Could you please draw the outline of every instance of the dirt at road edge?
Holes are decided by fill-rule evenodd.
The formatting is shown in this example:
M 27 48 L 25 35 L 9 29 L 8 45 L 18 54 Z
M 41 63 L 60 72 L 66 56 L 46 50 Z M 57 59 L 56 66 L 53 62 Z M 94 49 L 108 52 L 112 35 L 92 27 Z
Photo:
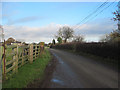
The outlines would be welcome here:
M 34 81 L 28 84 L 26 88 L 49 88 L 50 81 L 52 77 L 52 75 L 56 67 L 57 63 L 57 59 L 51 54 L 52 58 L 52 60 L 50 60 L 49 64 L 46 66 L 44 79 L 41 81 L 40 78 L 35 79 Z

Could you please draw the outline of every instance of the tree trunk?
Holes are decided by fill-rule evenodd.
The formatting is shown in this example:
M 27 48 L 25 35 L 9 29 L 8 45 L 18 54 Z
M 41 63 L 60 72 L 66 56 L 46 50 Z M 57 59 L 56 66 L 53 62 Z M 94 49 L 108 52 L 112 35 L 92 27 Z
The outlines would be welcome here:
M 65 44 L 67 41 L 67 39 L 65 39 Z

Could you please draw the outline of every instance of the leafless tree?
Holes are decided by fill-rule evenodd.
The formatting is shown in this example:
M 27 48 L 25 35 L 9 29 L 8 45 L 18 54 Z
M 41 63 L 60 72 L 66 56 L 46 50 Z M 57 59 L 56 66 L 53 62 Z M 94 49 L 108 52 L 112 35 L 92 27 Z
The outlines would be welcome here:
M 114 30 L 114 31 L 109 34 L 108 34 L 104 36 L 100 39 L 100 42 L 111 42 L 109 43 L 116 42 L 120 42 L 120 34 L 119 30 Z
M 73 37 L 73 33 L 74 33 L 73 29 L 67 26 L 63 26 L 63 27 L 59 29 L 56 36 L 54 37 L 58 37 L 56 38 L 61 37 L 63 41 L 64 38 L 64 40 L 66 44 L 67 40 Z
M 81 35 L 75 35 L 73 39 L 73 42 L 84 42 L 84 37 Z
M 117 9 L 114 13 L 113 11 L 113 15 L 116 17 L 113 17 L 114 22 L 115 21 L 118 21 L 118 30 L 120 30 L 120 0 L 118 3 L 118 11 Z

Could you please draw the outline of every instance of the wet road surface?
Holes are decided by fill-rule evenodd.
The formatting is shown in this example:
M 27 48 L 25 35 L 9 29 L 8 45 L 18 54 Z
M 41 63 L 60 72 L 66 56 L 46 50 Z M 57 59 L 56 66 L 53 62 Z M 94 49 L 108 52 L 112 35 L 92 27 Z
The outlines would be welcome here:
M 73 54 L 68 52 L 62 51 L 63 50 L 50 49 L 50 52 L 57 58 L 58 62 L 58 63 L 54 72 L 53 71 L 52 80 L 51 78 L 49 88 L 118 88 L 118 74 L 117 70 L 112 69 L 94 61 L 88 58 L 78 55 Z

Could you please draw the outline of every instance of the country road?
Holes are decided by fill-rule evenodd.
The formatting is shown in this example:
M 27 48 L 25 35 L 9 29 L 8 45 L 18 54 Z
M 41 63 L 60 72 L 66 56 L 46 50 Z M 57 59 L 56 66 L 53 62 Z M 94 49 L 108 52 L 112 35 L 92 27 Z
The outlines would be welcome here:
M 55 49 L 49 49 L 52 54 L 57 58 L 58 62 L 58 64 L 57 64 L 54 72 L 53 73 L 52 78 L 50 82 L 49 88 L 118 88 L 118 74 L 117 70 L 114 70 L 106 66 L 96 62 L 95 61 L 85 57 L 64 51 Z

